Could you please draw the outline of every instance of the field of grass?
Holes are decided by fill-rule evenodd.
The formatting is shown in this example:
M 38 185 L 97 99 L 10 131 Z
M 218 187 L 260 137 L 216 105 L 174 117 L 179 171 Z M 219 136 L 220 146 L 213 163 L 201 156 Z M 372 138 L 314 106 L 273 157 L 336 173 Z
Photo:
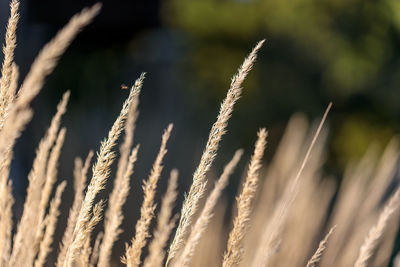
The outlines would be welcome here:
M 54 69 L 59 59 L 79 32 L 95 18 L 101 8 L 100 3 L 85 9 L 74 17 L 39 53 L 22 83 L 18 84 L 19 77 L 18 67 L 14 61 L 14 51 L 17 43 L 16 30 L 19 19 L 19 0 L 11 0 L 11 13 L 7 27 L 0 86 L 0 266 L 114 266 L 118 265 L 155 267 L 166 266 L 308 266 L 387 266 L 391 260 L 399 221 L 400 189 L 394 186 L 398 170 L 399 142 L 394 138 L 381 153 L 372 147 L 359 162 L 349 163 L 341 183 L 323 172 L 326 131 L 325 123 L 332 105 L 328 105 L 318 125 L 312 125 L 301 115 L 293 115 L 281 140 L 274 159 L 267 163 L 263 160 L 268 138 L 267 129 L 254 129 L 255 145 L 232 211 L 227 213 L 222 194 L 244 151 L 239 147 L 216 180 L 211 174 L 221 141 L 225 134 L 236 103 L 242 95 L 242 83 L 256 63 L 257 54 L 262 48 L 264 41 L 258 42 L 240 66 L 232 80 L 216 120 L 212 126 L 200 160 L 193 174 L 193 181 L 183 203 L 176 203 L 179 179 L 178 170 L 173 169 L 169 176 L 168 186 L 161 203 L 156 203 L 157 186 L 163 171 L 163 161 L 167 154 L 168 140 L 173 133 L 173 124 L 168 125 L 161 135 L 160 148 L 147 179 L 143 183 L 143 200 L 138 221 L 132 226 L 135 230 L 131 240 L 119 240 L 123 218 L 123 207 L 130 192 L 130 181 L 135 171 L 135 163 L 140 156 L 140 146 L 133 140 L 141 90 L 145 77 L 144 72 L 130 88 L 130 92 L 112 126 L 96 153 L 89 151 L 85 159 L 75 158 L 74 185 L 57 180 L 59 160 L 66 133 L 62 126 L 62 117 L 66 112 L 70 92 L 64 93 L 46 133 L 39 143 L 28 179 L 29 183 L 21 218 L 13 216 L 13 198 L 10 170 L 15 144 L 34 114 L 30 104 L 40 91 L 47 77 Z M 69 210 L 61 210 L 62 193 L 67 186 L 74 186 L 74 199 Z M 112 183 L 112 191 L 107 199 L 97 199 L 107 183 Z M 69 213 L 65 229 L 59 229 L 58 218 L 60 213 Z M 113 256 L 113 247 L 117 241 L 126 242 L 126 249 Z M 55 231 L 63 232 L 62 240 L 54 240 Z M 57 251 L 57 258 L 49 258 L 50 251 Z M 181 212 L 174 215 L 176 205 Z M 400 261 L 394 260 L 396 266 L 400 266 Z M 116 172 L 111 171 L 115 162 Z

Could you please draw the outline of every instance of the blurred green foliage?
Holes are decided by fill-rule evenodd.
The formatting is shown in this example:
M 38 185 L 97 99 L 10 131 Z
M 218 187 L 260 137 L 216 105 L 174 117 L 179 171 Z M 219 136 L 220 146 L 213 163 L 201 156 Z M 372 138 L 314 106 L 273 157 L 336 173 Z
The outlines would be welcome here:
M 333 139 L 332 153 L 339 164 L 350 158 L 358 157 L 373 140 L 385 145 L 393 132 L 398 132 L 399 128 L 400 94 L 399 90 L 400 80 L 400 1 L 395 0 L 225 0 L 170 0 L 165 2 L 162 11 L 164 21 L 173 28 L 179 28 L 193 43 L 187 56 L 194 71 L 197 86 L 192 88 L 192 93 L 205 95 L 212 99 L 221 99 L 227 87 L 227 78 L 232 76 L 232 66 L 238 66 L 243 58 L 257 40 L 267 38 L 267 46 L 262 50 L 258 64 L 246 83 L 245 93 L 252 99 L 248 100 L 247 116 L 259 122 L 263 116 L 267 123 L 273 124 L 286 119 L 295 111 L 300 110 L 313 117 L 318 116 L 329 101 L 333 101 L 335 107 L 331 115 Z M 376 127 L 375 121 L 380 121 L 380 127 Z M 257 111 L 250 113 L 250 106 Z

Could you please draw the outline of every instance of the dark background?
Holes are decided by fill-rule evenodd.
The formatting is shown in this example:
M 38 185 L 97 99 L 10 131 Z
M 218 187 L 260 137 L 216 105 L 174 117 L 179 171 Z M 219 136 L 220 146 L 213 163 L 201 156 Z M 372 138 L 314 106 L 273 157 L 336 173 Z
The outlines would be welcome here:
M 140 98 L 140 114 L 134 141 L 141 144 L 132 190 L 125 211 L 127 218 L 124 222 L 124 242 L 132 235 L 137 212 L 141 202 L 141 180 L 146 178 L 159 147 L 162 130 L 172 121 L 175 125 L 169 146 L 160 188 L 164 187 L 169 170 L 174 167 L 180 170 L 180 189 L 187 190 L 222 100 L 238 67 L 258 40 L 267 39 L 253 70 L 244 84 L 243 96 L 236 107 L 215 165 L 217 173 L 237 148 L 245 148 L 247 161 L 259 127 L 265 127 L 270 131 L 266 160 L 271 158 L 286 124 L 292 114 L 301 111 L 311 120 L 320 117 L 330 100 L 334 105 L 327 122 L 330 132 L 327 150 L 328 158 L 325 168 L 326 172 L 340 177 L 346 162 L 360 157 L 372 142 L 384 146 L 392 136 L 399 132 L 400 120 L 400 2 L 396 0 L 229 0 L 112 1 L 103 1 L 102 11 L 92 24 L 81 33 L 61 59 L 57 68 L 48 79 L 42 92 L 34 102 L 35 116 L 18 143 L 12 170 L 18 213 L 24 194 L 36 146 L 48 126 L 63 92 L 71 89 L 71 98 L 63 123 L 67 128 L 67 136 L 61 159 L 59 179 L 67 179 L 70 183 L 67 192 L 71 193 L 73 160 L 75 156 L 85 157 L 89 149 L 97 150 L 116 117 L 129 91 L 120 89 L 121 84 L 131 85 L 142 71 L 148 72 Z M 21 4 L 21 20 L 18 30 L 16 60 L 23 78 L 38 51 L 76 12 L 96 2 L 79 0 L 59 1 L 24 0 Z M 0 0 L 0 37 L 4 40 L 4 30 L 9 14 L 8 1 Z M 228 190 L 234 196 L 241 174 L 238 170 Z M 123 249 L 120 241 L 116 249 Z

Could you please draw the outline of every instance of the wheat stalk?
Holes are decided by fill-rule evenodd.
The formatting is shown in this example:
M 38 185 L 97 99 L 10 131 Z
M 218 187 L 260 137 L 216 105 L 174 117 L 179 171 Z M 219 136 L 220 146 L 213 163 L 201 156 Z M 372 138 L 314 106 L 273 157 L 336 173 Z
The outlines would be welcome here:
M 261 129 L 258 133 L 258 138 L 256 142 L 255 147 L 249 166 L 245 183 L 244 184 L 242 192 L 237 199 L 237 206 L 238 212 L 237 216 L 234 220 L 233 228 L 230 233 L 227 245 L 227 249 L 224 255 L 222 266 L 225 267 L 238 266 L 242 260 L 244 251 L 243 246 L 243 240 L 249 226 L 249 222 L 252 208 L 252 203 L 257 189 L 259 177 L 259 171 L 261 167 L 263 156 L 267 141 L 266 140 L 268 134 L 265 129 Z
M 154 203 L 154 199 L 158 182 L 163 168 L 162 163 L 164 157 L 167 152 L 166 146 L 172 130 L 173 126 L 171 123 L 164 132 L 161 143 L 160 149 L 155 161 L 153 164 L 148 180 L 144 182 L 143 188 L 144 194 L 144 199 L 141 208 L 141 214 L 139 219 L 136 224 L 135 231 L 135 235 L 132 240 L 131 245 L 126 248 L 125 256 L 122 260 L 129 267 L 137 267 L 141 263 L 141 259 L 142 250 L 146 244 L 146 239 L 150 236 L 149 231 L 150 223 L 154 216 L 154 211 L 156 206 Z
M 222 174 L 216 183 L 211 193 L 207 199 L 204 207 L 199 217 L 193 227 L 190 234 L 185 246 L 184 245 L 183 251 L 178 258 L 174 266 L 189 266 L 194 253 L 195 249 L 198 244 L 203 233 L 208 225 L 211 218 L 213 214 L 213 210 L 223 190 L 228 183 L 229 178 L 240 159 L 243 153 L 243 150 L 237 150 L 230 162 L 226 166 Z
M 193 182 L 191 186 L 187 197 L 184 202 L 181 213 L 181 217 L 173 240 L 170 246 L 167 262 L 167 264 L 174 258 L 182 247 L 185 237 L 192 222 L 192 218 L 198 208 L 199 202 L 204 193 L 206 179 L 206 175 L 212 165 L 217 153 L 220 141 L 225 133 L 228 122 L 232 114 L 234 105 L 240 97 L 242 90 L 241 86 L 252 67 L 256 59 L 258 51 L 264 43 L 263 39 L 254 47 L 252 51 L 239 68 L 237 73 L 232 79 L 230 87 L 224 100 L 221 105 L 219 114 L 216 121 L 212 126 L 206 146 L 201 158 L 198 166 L 193 176 Z

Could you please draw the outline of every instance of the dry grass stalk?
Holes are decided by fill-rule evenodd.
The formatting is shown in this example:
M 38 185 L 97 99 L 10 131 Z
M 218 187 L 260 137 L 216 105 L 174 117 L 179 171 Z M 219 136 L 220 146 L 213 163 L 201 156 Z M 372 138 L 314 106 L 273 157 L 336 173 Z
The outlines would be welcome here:
M 285 223 L 291 206 L 296 198 L 298 192 L 301 175 L 308 161 L 314 146 L 321 131 L 322 127 L 331 108 L 332 104 L 330 102 L 323 116 L 314 136 L 303 160 L 299 170 L 296 175 L 290 183 L 281 200 L 278 204 L 269 222 L 262 233 L 261 240 L 254 258 L 253 261 L 252 266 L 267 266 L 268 263 L 272 255 L 276 253 L 276 249 L 277 245 L 280 241 L 280 237 L 282 229 Z
M 23 125 L 31 119 L 32 115 L 32 111 L 28 111 L 22 112 L 16 119 L 14 128 L 9 127 L 0 131 L 0 176 L 0 236 L 4 241 L 0 246 L 0 252 L 2 255 L 2 259 L 8 264 L 10 260 L 11 241 L 12 219 L 12 207 L 14 200 L 12 194 L 11 181 L 8 180 L 9 178 L 10 167 L 13 154 L 12 149 L 16 139 L 22 131 L 21 125 Z
M 12 69 L 10 85 L 9 84 L 8 91 L 9 103 L 10 103 L 6 109 L 6 113 L 7 113 L 11 105 L 11 104 L 15 99 L 16 94 L 18 87 L 19 75 L 19 69 L 16 63 L 13 63 L 12 65 Z
M 59 133 L 55 144 L 50 154 L 48 161 L 46 172 L 46 179 L 42 190 L 40 202 L 39 207 L 39 226 L 37 230 L 35 244 L 37 244 L 40 242 L 40 238 L 44 229 L 43 226 L 44 216 L 50 197 L 54 184 L 56 180 L 58 171 L 57 170 L 58 161 L 60 154 L 64 141 L 66 132 L 66 128 L 62 128 Z
M 93 247 L 92 256 L 91 254 L 89 266 L 90 267 L 99 266 L 97 265 L 96 265 L 98 261 L 99 257 L 100 250 L 100 246 L 103 239 L 103 232 L 100 232 L 97 236 L 94 244 Z
M 397 253 L 394 259 L 393 267 L 400 267 L 400 253 Z
M 258 133 L 258 138 L 255 145 L 255 149 L 252 156 L 242 192 L 237 199 L 237 206 L 238 212 L 237 216 L 234 220 L 233 228 L 230 233 L 227 245 L 227 249 L 224 255 L 222 266 L 226 267 L 231 266 L 238 266 L 242 260 L 244 251 L 243 246 L 243 240 L 249 226 L 249 222 L 252 208 L 252 203 L 257 189 L 259 177 L 259 171 L 261 167 L 263 156 L 267 141 L 266 140 L 268 134 L 265 129 L 261 129 Z
M 369 231 L 360 249 L 359 255 L 354 265 L 356 267 L 364 267 L 368 266 L 368 263 L 371 258 L 377 247 L 378 243 L 383 235 L 389 220 L 393 214 L 398 208 L 400 204 L 400 188 L 398 188 L 394 194 L 390 198 L 385 205 L 384 208 L 380 214 L 377 222 Z
M 132 241 L 131 246 L 127 246 L 125 256 L 122 261 L 129 267 L 135 267 L 139 266 L 141 262 L 141 258 L 142 250 L 145 247 L 147 238 L 150 236 L 149 229 L 151 221 L 154 216 L 154 211 L 156 206 L 154 203 L 154 199 L 158 182 L 163 168 L 162 163 L 164 157 L 167 152 L 166 146 L 172 130 L 173 126 L 171 123 L 164 132 L 161 143 L 160 149 L 155 161 L 153 164 L 152 169 L 147 181 L 145 181 L 143 187 L 144 195 L 144 199 L 141 208 L 141 214 L 139 219 L 136 224 L 135 231 L 135 235 Z
M 154 237 L 149 246 L 149 254 L 146 258 L 144 262 L 144 267 L 162 267 L 164 261 L 165 255 L 165 250 L 168 240 L 177 220 L 177 215 L 171 218 L 177 195 L 177 188 L 178 172 L 175 168 L 171 172 L 166 192 L 162 200 L 160 211 L 157 217 L 157 226 L 154 233 Z
M 206 201 L 203 209 L 200 215 L 192 229 L 183 251 L 179 256 L 177 261 L 172 265 L 177 266 L 189 266 L 194 253 L 195 249 L 198 244 L 203 233 L 207 227 L 213 215 L 213 211 L 216 204 L 223 190 L 228 183 L 228 179 L 233 172 L 243 153 L 243 150 L 237 150 L 232 159 L 226 166 L 222 174 L 216 183 L 211 193 L 208 197 Z M 266 137 L 266 132 L 262 130 L 261 135 L 265 134 L 265 136 L 261 136 L 259 137 L 262 138 Z M 265 142 L 265 138 L 262 142 L 261 143 Z
M 364 204 L 362 206 L 357 219 L 359 224 L 363 221 L 365 217 L 379 207 L 383 196 L 384 196 L 387 189 L 390 185 L 395 174 L 397 169 L 397 165 L 399 158 L 399 141 L 397 138 L 393 138 L 387 146 L 380 159 L 375 172 L 372 176 L 373 179 L 368 186 L 365 193 L 365 199 L 363 199 Z
M 12 188 L 11 181 L 9 181 L 10 168 L 13 155 L 11 145 L 9 145 L 3 152 L 3 159 L 0 165 L 0 240 L 4 240 L 0 244 L 0 266 L 6 266 L 6 264 L 9 260 L 11 247 L 11 233 L 13 225 L 12 216 L 12 207 L 14 203 L 14 199 L 12 195 Z M 7 94 L 14 95 L 14 93 L 9 92 L 15 92 L 15 88 L 17 87 L 18 74 L 18 69 L 13 62 L 10 84 L 7 93 Z M 0 104 L 5 104 L 4 115 L 7 113 L 9 105 L 8 104 L 12 102 L 12 97 L 4 101 L 0 100 Z M 15 13 L 16 5 L 15 7 L 16 1 L 11 2 L 11 14 Z M 25 118 L 22 117 L 23 120 L 30 120 L 30 114 Z M 6 64 L 4 61 L 3 66 L 4 70 Z M 6 73 L 9 70 L 5 70 Z M 6 140 L 5 138 L 0 140 Z M 9 19 L 11 20 L 13 16 Z M 4 118 L 3 116 L 0 120 Z
M 374 256 L 370 263 L 371 266 L 389 266 L 391 259 L 393 255 L 393 249 L 395 246 L 397 237 L 398 229 L 398 222 L 400 218 L 400 213 L 398 209 L 393 215 L 392 219 L 387 224 L 385 232 L 382 236 Z
M 99 259 L 98 266 L 103 267 L 109 266 L 112 249 L 113 245 L 122 231 L 123 230 L 119 229 L 123 219 L 122 208 L 125 202 L 129 192 L 130 188 L 129 184 L 131 175 L 132 175 L 135 162 L 136 162 L 139 145 L 138 145 L 133 149 L 129 158 L 127 167 L 125 173 L 118 182 L 114 184 L 114 188 L 111 194 L 109 207 L 106 214 L 105 228 L 104 233 L 104 237 L 100 247 Z
M 14 199 L 12 195 L 12 184 L 9 180 L 5 187 L 2 192 L 3 192 L 2 199 L 3 197 L 5 201 L 5 205 L 1 207 L 0 216 L 0 236 L 1 240 L 3 240 L 0 244 L 0 266 L 6 266 L 6 264 L 9 260 L 10 255 L 13 224 L 12 215 L 12 207 L 14 203 Z
M 79 14 L 73 17 L 69 22 L 41 51 L 35 60 L 19 91 L 16 99 L 10 108 L 2 130 L 0 136 L 0 156 L 1 162 L 7 156 L 7 151 L 12 150 L 15 141 L 31 118 L 32 112 L 29 107 L 29 104 L 32 100 L 39 92 L 43 85 L 45 77 L 49 75 L 55 67 L 58 59 L 80 30 L 88 24 L 98 12 L 100 8 L 100 5 L 95 5 L 89 9 L 85 9 Z M 12 257 L 12 261 L 15 261 L 15 257 Z
M 115 156 L 113 149 L 119 136 L 124 128 L 124 122 L 127 116 L 132 102 L 139 92 L 136 88 L 132 88 L 128 97 L 123 105 L 120 113 L 109 132 L 108 136 L 102 143 L 97 157 L 97 161 L 93 167 L 93 175 L 84 198 L 73 233 L 72 242 L 68 248 L 63 266 L 67 267 L 71 266 L 72 262 L 75 257 L 77 252 L 83 247 L 85 238 L 84 234 L 87 230 L 87 224 L 90 220 L 94 200 L 97 194 L 103 189 L 107 179 L 110 174 L 110 168 Z
M 86 185 L 87 178 L 87 174 L 94 152 L 90 151 L 87 157 L 83 166 L 82 165 L 82 161 L 79 157 L 75 160 L 74 179 L 74 184 L 75 194 L 73 203 L 69 213 L 67 224 L 62 240 L 60 247 L 60 250 L 58 254 L 56 266 L 59 267 L 63 265 L 67 251 L 67 249 L 70 245 L 72 241 L 72 237 L 81 205 L 84 196 L 83 192 Z
M 109 266 L 112 249 L 112 247 L 122 230 L 119 228 L 123 219 L 122 208 L 128 195 L 130 188 L 129 184 L 131 175 L 132 176 L 134 164 L 137 158 L 139 146 L 131 151 L 133 140 L 135 124 L 138 114 L 137 108 L 138 106 L 138 98 L 143 84 L 144 76 L 142 75 L 139 79 L 138 78 L 133 86 L 138 93 L 135 97 L 129 110 L 126 122 L 125 131 L 125 136 L 124 141 L 120 148 L 120 158 L 118 162 L 116 177 L 114 181 L 114 186 L 110 196 L 108 208 L 105 215 L 104 236 L 100 248 L 98 267 L 105 267 Z
M 23 259 L 24 263 L 29 266 L 33 261 L 37 251 L 37 243 L 35 242 L 37 235 L 40 231 L 41 224 L 42 224 L 47 202 L 42 205 L 41 200 L 44 193 L 48 195 L 44 198 L 48 198 L 51 193 L 51 187 L 46 189 L 47 191 L 42 193 L 42 189 L 46 181 L 46 168 L 51 147 L 52 147 L 57 138 L 57 133 L 59 129 L 62 115 L 65 113 L 67 104 L 69 97 L 69 92 L 65 92 L 61 101 L 57 107 L 57 111 L 53 118 L 49 127 L 45 135 L 40 142 L 36 154 L 31 171 L 28 177 L 29 182 L 26 199 L 22 216 L 17 229 L 17 233 L 15 234 L 13 248 L 10 260 L 10 265 L 13 266 L 17 265 L 21 267 L 23 263 L 18 261 Z M 36 246 L 32 246 L 34 243 Z
M 14 201 L 9 177 L 14 145 L 18 137 L 32 117 L 30 103 L 42 88 L 45 79 L 54 69 L 58 59 L 79 31 L 90 22 L 99 11 L 100 5 L 95 5 L 75 16 L 39 54 L 17 94 L 19 72 L 14 60 L 14 52 L 16 45 L 16 29 L 19 18 L 18 10 L 19 0 L 11 0 L 11 14 L 7 25 L 0 85 L 0 266 L 43 266 L 51 249 L 64 182 L 57 187 L 54 198 L 49 202 L 57 176 L 57 164 L 65 135 L 65 129 L 59 130 L 61 117 L 65 111 L 69 92 L 65 94 L 46 134 L 39 145 L 29 178 L 29 186 L 22 216 L 12 242 L 12 206 Z M 249 223 L 252 202 L 254 202 L 261 160 L 265 146 L 266 131 L 261 129 L 259 136 L 264 142 L 258 140 L 241 194 L 238 199 L 238 214 L 234 221 L 233 229 L 228 238 L 228 247 L 221 264 L 225 267 L 237 266 L 241 263 L 246 266 L 294 266 L 306 262 L 314 238 L 323 227 L 329 204 L 335 189 L 331 182 L 320 179 L 323 150 L 322 146 L 314 146 L 330 106 L 327 110 L 297 172 L 297 160 L 303 149 L 302 142 L 307 126 L 295 127 L 290 142 L 278 153 L 268 173 L 268 178 L 260 198 L 260 208 L 255 210 L 253 228 L 261 229 L 261 236 L 255 229 L 243 246 L 243 239 Z M 86 178 L 92 155 L 90 152 L 84 164 L 77 158 L 74 172 L 75 180 L 75 196 L 57 261 L 57 266 L 95 266 L 98 260 L 100 267 L 109 266 L 112 247 L 121 230 L 122 208 L 129 190 L 129 180 L 137 157 L 138 147 L 132 149 L 134 131 L 137 114 L 138 96 L 144 77 L 143 74 L 136 82 L 122 108 L 121 112 L 110 131 L 108 137 L 101 145 L 96 163 L 93 167 L 93 175 L 85 195 Z M 400 188 L 395 192 L 379 214 L 376 210 L 392 181 L 399 156 L 398 147 L 395 139 L 387 148 L 377 165 L 379 153 L 368 153 L 360 164 L 345 173 L 345 181 L 338 193 L 334 211 L 328 224 L 339 224 L 340 228 L 325 247 L 333 229 L 323 239 L 314 255 L 308 262 L 307 267 L 319 265 L 351 266 L 354 262 L 356 267 L 371 265 L 384 266 L 388 260 L 397 227 L 393 219 L 400 203 Z M 207 183 L 206 177 L 216 157 L 219 145 L 234 107 L 241 94 L 241 85 L 254 63 L 261 41 L 256 46 L 233 77 L 226 99 L 222 103 L 217 120 L 212 127 L 207 143 L 199 164 L 193 176 L 193 183 L 182 209 L 182 216 L 168 255 L 167 263 L 183 266 L 213 266 L 221 262 L 224 241 L 228 235 L 222 227 L 222 211 L 217 224 L 210 220 L 216 202 L 227 182 L 229 174 L 238 160 L 237 152 L 212 191 L 196 223 L 192 226 L 192 220 L 197 211 Z M 171 125 L 164 134 L 161 147 L 148 179 L 144 184 L 144 199 L 132 244 L 126 251 L 127 266 L 137 266 L 141 263 L 141 255 L 149 235 L 150 224 L 154 216 L 156 187 L 162 171 L 162 161 L 166 151 L 166 143 L 171 131 Z M 144 263 L 145 267 L 160 267 L 163 263 L 169 236 L 175 225 L 177 217 L 172 216 L 173 204 L 176 200 L 177 174 L 173 170 L 166 194 L 163 200 L 154 236 L 149 248 L 149 254 Z M 99 233 L 92 247 L 92 231 L 102 218 L 103 201 L 95 202 L 95 198 L 106 183 L 114 157 L 113 149 L 119 136 L 125 127 L 125 139 L 120 148 L 121 155 L 106 217 L 104 240 Z M 254 260 L 246 261 L 243 255 L 244 250 L 256 250 Z M 203 258 L 197 262 L 193 255 L 196 247 L 196 255 Z M 191 227 L 186 246 L 182 246 Z M 265 227 L 264 222 L 267 217 L 272 217 Z M 316 158 L 309 160 L 311 150 Z M 198 245 L 201 238 L 207 242 Z M 356 252 L 362 243 L 358 257 Z M 263 148 L 257 152 L 257 145 Z
M 117 171 L 116 176 L 116 180 L 121 180 L 124 175 L 126 169 L 134 138 L 134 133 L 136 126 L 136 122 L 139 114 L 138 110 L 139 98 L 145 75 L 140 76 L 135 82 L 133 86 L 138 92 L 137 96 L 133 100 L 126 120 L 124 141 L 120 147 L 120 157 L 118 163 Z M 115 180 L 114 184 L 118 183 Z
M 85 230 L 83 233 L 83 243 L 84 243 L 82 251 L 80 251 L 78 259 L 74 259 L 75 263 L 83 267 L 85 267 L 89 266 L 90 262 L 90 257 L 92 253 L 91 240 L 91 235 L 95 226 L 100 222 L 102 218 L 102 214 L 104 207 L 104 202 L 105 201 L 101 200 L 93 206 L 92 216 L 85 226 Z
M 18 97 L 15 106 L 16 110 L 26 107 L 39 92 L 43 85 L 45 79 L 54 69 L 57 64 L 59 58 L 65 51 L 72 41 L 81 30 L 90 23 L 100 10 L 101 4 L 98 3 L 89 8 L 86 8 L 71 18 L 67 25 L 65 25 L 49 43 L 47 43 L 39 53 L 32 65 L 18 93 Z
M 168 255 L 167 264 L 174 258 L 182 247 L 186 235 L 192 222 L 192 219 L 198 208 L 199 202 L 204 193 L 206 179 L 206 175 L 212 165 L 217 153 L 220 141 L 225 133 L 228 122 L 232 114 L 234 106 L 241 95 L 242 89 L 241 85 L 247 76 L 253 65 L 256 59 L 258 50 L 261 48 L 265 40 L 263 40 L 257 43 L 257 44 L 249 55 L 244 61 L 238 70 L 237 74 L 232 79 L 230 87 L 224 100 L 221 105 L 219 114 L 217 120 L 213 125 L 211 129 L 207 143 L 199 164 L 193 176 L 193 182 L 191 186 L 187 197 L 184 202 L 181 213 L 181 217 L 173 240 Z
M 61 203 L 61 196 L 66 186 L 66 182 L 64 181 L 57 187 L 56 192 L 54 198 L 51 202 L 49 212 L 44 221 L 45 227 L 45 231 L 43 237 L 40 242 L 40 248 L 38 256 L 34 263 L 34 267 L 40 267 L 44 265 L 47 256 L 51 250 L 51 245 L 53 241 L 53 237 L 58 219 L 59 213 L 59 207 Z
M 11 103 L 13 99 L 15 91 L 9 90 L 14 80 L 13 77 L 17 73 L 14 73 L 13 65 L 14 57 L 14 52 L 17 44 L 16 41 L 16 32 L 17 26 L 19 19 L 19 0 L 12 0 L 10 4 L 10 15 L 7 26 L 5 37 L 5 44 L 3 47 L 3 51 L 4 57 L 1 71 L 0 88 L 0 130 L 2 129 L 5 119 L 7 115 L 8 107 Z
M 307 267 L 317 267 L 321 259 L 322 255 L 326 248 L 326 246 L 328 242 L 329 237 L 331 236 L 334 231 L 336 227 L 335 225 L 334 227 L 332 227 L 328 233 L 320 243 L 316 251 L 308 262 L 306 266 Z

